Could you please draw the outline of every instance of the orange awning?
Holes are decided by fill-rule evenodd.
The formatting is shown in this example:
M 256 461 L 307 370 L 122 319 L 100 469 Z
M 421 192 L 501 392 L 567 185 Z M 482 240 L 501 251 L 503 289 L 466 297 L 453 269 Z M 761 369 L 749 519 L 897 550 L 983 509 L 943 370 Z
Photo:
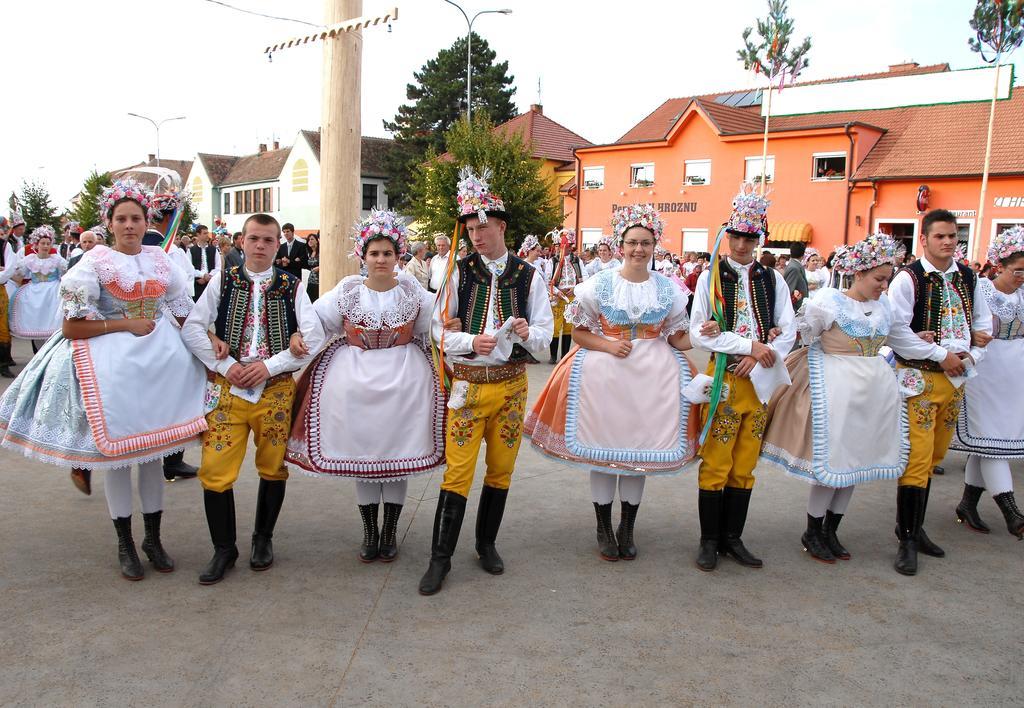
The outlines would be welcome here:
M 780 242 L 803 242 L 807 243 L 811 242 L 813 231 L 812 227 L 809 223 L 803 222 L 769 222 L 769 239 L 771 243 Z

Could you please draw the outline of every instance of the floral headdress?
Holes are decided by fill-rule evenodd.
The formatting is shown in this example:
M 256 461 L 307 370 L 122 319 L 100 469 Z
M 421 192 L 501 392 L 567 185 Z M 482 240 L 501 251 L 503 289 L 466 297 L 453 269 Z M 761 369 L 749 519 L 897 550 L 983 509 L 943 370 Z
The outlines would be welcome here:
M 192 199 L 191 193 L 187 190 L 171 189 L 168 192 L 154 195 L 152 199 L 153 210 L 158 213 L 155 218 L 161 218 L 191 203 Z
M 526 257 L 532 249 L 541 247 L 538 237 L 534 235 L 526 235 L 518 252 L 518 256 L 521 258 Z
M 604 245 L 608 247 L 614 257 L 619 254 L 619 249 L 615 238 L 611 236 L 602 236 L 598 241 L 596 245 L 598 247 Z
M 863 240 L 841 251 L 837 249 L 836 256 L 832 268 L 843 274 L 851 275 L 856 272 L 869 270 L 884 265 L 895 265 L 900 256 L 901 246 L 892 236 L 882 233 L 870 234 Z
M 816 256 L 820 257 L 820 253 L 816 248 L 812 247 L 807 247 L 804 255 L 802 260 L 802 264 L 806 265 L 812 257 Z
M 123 178 L 116 181 L 110 186 L 104 189 L 99 200 L 99 208 L 105 221 L 109 221 L 112 209 L 116 203 L 124 199 L 129 199 L 141 205 L 146 213 L 147 221 L 152 219 L 154 215 L 153 206 L 153 198 L 150 192 L 139 182 L 130 178 Z
M 990 263 L 999 263 L 1017 253 L 1024 253 L 1024 227 L 1018 225 L 1010 228 L 996 235 L 993 239 L 987 251 L 987 258 Z
M 759 245 L 763 245 L 768 235 L 767 220 L 767 210 L 771 203 L 767 198 L 756 193 L 756 189 L 753 183 L 747 181 L 741 185 L 740 191 L 732 201 L 732 212 L 726 226 L 726 231 L 735 235 L 759 238 Z
M 652 232 L 656 241 L 660 240 L 664 231 L 664 222 L 652 204 L 637 204 L 623 207 L 614 211 L 611 223 L 615 241 L 621 244 L 625 231 L 634 226 L 640 226 Z
M 28 243 L 34 246 L 41 238 L 49 238 L 52 243 L 55 239 L 56 234 L 53 228 L 48 225 L 41 225 L 33 230 L 28 238 Z
M 367 245 L 371 240 L 382 237 L 389 239 L 394 245 L 399 258 L 408 251 L 407 226 L 404 220 L 391 210 L 385 210 L 371 209 L 371 215 L 354 225 L 353 236 L 354 248 L 352 256 L 362 261 Z
M 105 226 L 101 224 L 98 224 L 86 229 L 96 235 L 97 239 L 101 239 L 104 241 L 106 241 L 108 237 L 108 232 Z
M 476 216 L 481 223 L 486 223 L 489 215 L 498 217 L 507 222 L 508 218 L 503 201 L 498 195 L 492 193 L 489 188 L 491 173 L 489 169 L 484 169 L 479 176 L 475 175 L 470 167 L 466 166 L 459 171 L 459 181 L 457 185 L 457 202 L 459 209 L 458 221 L 463 222 L 471 216 Z
M 11 228 L 13 229 L 26 223 L 22 215 L 19 211 L 13 211 L 11 215 Z
M 65 224 L 65 228 L 68 230 L 69 234 L 79 234 L 83 231 L 78 221 L 69 221 Z

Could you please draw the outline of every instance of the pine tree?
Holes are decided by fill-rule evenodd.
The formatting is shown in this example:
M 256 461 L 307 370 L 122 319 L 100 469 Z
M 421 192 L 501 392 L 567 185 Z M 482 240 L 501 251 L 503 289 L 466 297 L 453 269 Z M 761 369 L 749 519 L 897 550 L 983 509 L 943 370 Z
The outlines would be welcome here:
M 425 233 L 443 232 L 452 233 L 458 214 L 456 191 L 459 169 L 468 165 L 478 174 L 487 167 L 491 170 L 490 189 L 502 198 L 510 218 L 506 232 L 506 243 L 514 250 L 528 233 L 542 234 L 560 224 L 560 214 L 553 196 L 552 181 L 541 175 L 542 162 L 531 157 L 529 148 L 518 134 L 505 135 L 494 131 L 494 124 L 484 112 L 474 113 L 471 126 L 465 120 L 457 121 L 445 135 L 445 146 L 451 158 L 440 159 L 433 147 L 429 148 L 427 158 L 414 169 L 410 194 L 413 214 Z
M 102 223 L 104 217 L 100 213 L 98 202 L 104 188 L 112 184 L 112 179 L 110 173 L 103 173 L 93 170 L 91 174 L 87 177 L 77 198 L 77 203 L 69 214 L 70 218 L 78 222 L 84 230 Z
M 446 131 L 464 115 L 466 107 L 466 38 L 463 37 L 422 66 L 414 75 L 415 83 L 407 84 L 407 99 L 411 102 L 400 106 L 393 121 L 384 121 L 384 127 L 395 136 L 394 148 L 386 155 L 385 166 L 388 176 L 387 190 L 390 204 L 400 210 L 409 211 L 409 192 L 415 168 L 423 162 L 431 148 L 438 154 L 444 151 Z M 474 33 L 472 40 L 472 89 L 473 115 L 479 110 L 487 112 L 498 124 L 515 117 L 513 76 L 508 75 L 508 61 L 495 63 L 496 55 L 485 40 Z
M 19 199 L 23 217 L 26 223 L 26 234 L 38 227 L 49 224 L 58 234 L 61 232 L 60 219 L 57 208 L 51 204 L 48 190 L 42 182 L 25 180 Z

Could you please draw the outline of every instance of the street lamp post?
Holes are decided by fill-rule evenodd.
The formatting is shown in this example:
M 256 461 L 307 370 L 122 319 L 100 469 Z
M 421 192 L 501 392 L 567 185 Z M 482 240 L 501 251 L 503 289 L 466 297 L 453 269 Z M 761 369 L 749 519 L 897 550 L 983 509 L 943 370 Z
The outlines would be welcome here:
M 478 17 L 485 14 L 500 14 L 507 15 L 512 13 L 512 9 L 486 10 L 477 12 L 471 19 L 461 6 L 451 0 L 443 0 L 458 9 L 463 15 L 466 20 L 468 29 L 467 40 L 467 122 L 471 122 L 471 41 L 473 24 Z
M 160 167 L 160 126 L 167 122 L 177 120 L 182 120 L 186 118 L 185 116 L 166 118 L 159 121 L 156 121 L 146 116 L 130 112 L 127 115 L 148 121 L 154 126 L 156 133 L 156 166 Z

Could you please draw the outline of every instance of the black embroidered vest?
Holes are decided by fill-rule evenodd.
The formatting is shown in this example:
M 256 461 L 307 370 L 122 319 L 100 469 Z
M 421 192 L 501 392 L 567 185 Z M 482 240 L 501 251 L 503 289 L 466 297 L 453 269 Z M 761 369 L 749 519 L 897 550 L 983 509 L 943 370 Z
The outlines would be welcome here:
M 941 331 L 941 312 L 944 287 L 944 278 L 942 273 L 925 271 L 920 259 L 903 269 L 912 277 L 914 285 L 914 307 L 911 328 L 913 332 L 933 332 L 936 343 L 943 339 L 946 333 Z M 973 299 L 977 276 L 972 269 L 960 263 L 956 263 L 958 272 L 953 277 L 952 286 L 959 296 L 964 308 L 964 312 L 969 330 L 973 319 Z M 908 360 L 896 354 L 897 360 L 902 364 L 916 368 L 933 371 L 942 371 L 939 363 L 929 360 Z
M 456 263 L 459 270 L 458 302 L 457 315 L 461 321 L 462 331 L 476 336 L 483 332 L 487 324 L 488 306 L 492 281 L 491 273 L 477 252 Z M 498 319 L 503 323 L 509 319 L 522 317 L 528 320 L 528 300 L 535 267 L 509 253 L 505 270 L 497 280 L 498 291 L 495 296 Z M 513 348 L 508 362 L 537 362 L 530 353 L 517 343 Z M 474 358 L 476 353 L 463 355 L 467 358 Z
M 221 296 L 215 326 L 216 335 L 228 344 L 231 356 L 240 361 L 240 347 L 244 334 L 245 321 L 250 311 L 254 284 L 242 266 L 222 270 L 221 285 Z M 295 303 L 301 281 L 293 275 L 275 267 L 273 271 L 272 282 L 263 300 L 267 316 L 266 340 L 272 356 L 288 348 L 290 336 L 298 330 Z M 257 327 L 261 326 L 258 317 L 253 324 Z
M 208 274 L 215 269 L 216 262 L 217 246 L 211 244 L 205 247 L 206 254 L 206 265 Z M 195 269 L 200 271 L 202 262 L 201 255 L 201 251 L 204 247 L 197 246 L 193 246 L 189 249 L 192 263 Z
M 577 285 L 583 282 L 583 277 L 582 266 L 579 257 L 573 253 L 567 255 L 567 264 L 572 267 L 575 272 Z M 557 254 L 552 259 L 552 274 L 558 269 L 559 258 Z M 558 287 L 559 283 L 554 283 L 554 287 Z M 562 274 L 560 274 L 559 280 L 561 280 Z
M 767 343 L 769 331 L 776 325 L 774 312 L 775 304 L 775 280 L 776 274 L 773 269 L 766 268 L 754 260 L 749 270 L 750 282 L 750 304 L 753 317 L 757 325 L 760 342 Z M 740 293 L 738 274 L 729 265 L 725 258 L 721 258 L 719 262 L 720 274 L 724 300 L 724 307 L 727 332 L 735 329 L 737 312 L 736 303 L 740 296 L 747 297 L 746 293 Z

